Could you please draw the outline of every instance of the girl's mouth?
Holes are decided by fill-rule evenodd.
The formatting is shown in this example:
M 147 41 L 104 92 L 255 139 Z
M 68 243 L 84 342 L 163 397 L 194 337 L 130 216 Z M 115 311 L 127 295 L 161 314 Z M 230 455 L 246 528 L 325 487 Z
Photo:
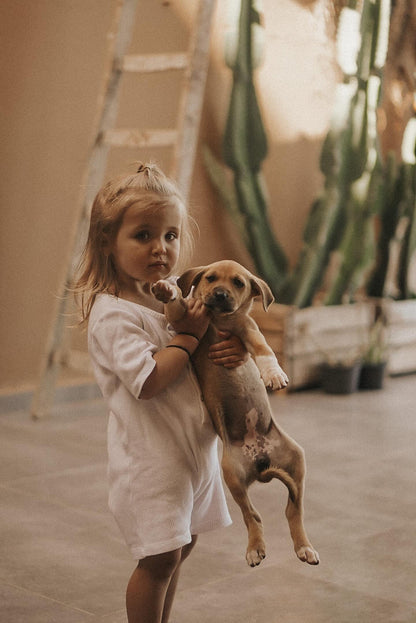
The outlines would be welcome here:
M 160 262 L 155 262 L 149 265 L 152 268 L 157 268 L 166 267 L 166 263 L 164 262 L 158 261 Z

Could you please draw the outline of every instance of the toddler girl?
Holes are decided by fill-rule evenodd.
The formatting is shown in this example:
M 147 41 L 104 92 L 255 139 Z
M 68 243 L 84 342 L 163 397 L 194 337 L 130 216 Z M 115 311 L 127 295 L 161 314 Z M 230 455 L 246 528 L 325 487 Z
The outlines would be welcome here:
M 200 301 L 190 299 L 184 319 L 170 326 L 163 313 L 163 306 L 151 294 L 151 284 L 172 275 L 191 246 L 190 218 L 175 184 L 154 165 L 140 165 L 137 173 L 107 183 L 98 193 L 93 204 L 88 237 L 75 289 L 79 297 L 83 320 L 88 320 L 88 342 L 96 379 L 109 408 L 108 439 L 109 469 L 109 505 L 137 564 L 127 587 L 126 605 L 129 623 L 167 623 L 177 583 L 180 565 L 194 546 L 197 534 L 230 524 L 230 520 L 223 491 L 217 454 L 217 439 L 189 361 L 209 323 L 208 311 Z M 223 333 L 221 342 L 212 348 L 210 355 L 214 364 L 234 367 L 241 364 L 247 354 L 237 338 Z

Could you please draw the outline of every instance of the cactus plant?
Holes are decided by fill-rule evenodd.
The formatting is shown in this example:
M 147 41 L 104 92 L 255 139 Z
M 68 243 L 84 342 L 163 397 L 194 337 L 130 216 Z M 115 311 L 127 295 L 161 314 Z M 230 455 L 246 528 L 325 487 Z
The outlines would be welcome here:
M 260 15 L 254 0 L 241 0 L 241 6 L 237 44 L 233 54 L 228 53 L 226 59 L 233 73 L 233 80 L 231 97 L 223 142 L 223 156 L 225 164 L 233 171 L 234 189 L 230 191 L 227 178 L 220 164 L 209 149 L 205 148 L 205 163 L 211 178 L 228 208 L 237 219 L 240 230 L 244 231 L 243 239 L 259 273 L 269 284 L 276 296 L 287 273 L 287 259 L 275 237 L 269 220 L 265 186 L 261 171 L 261 165 L 267 153 L 267 141 L 253 80 L 254 59 L 256 54 L 253 48 L 253 29 L 260 25 Z
M 337 38 L 338 60 L 344 75 L 343 83 L 338 85 L 333 117 L 330 129 L 323 146 L 321 160 L 321 169 L 326 177 L 323 192 L 313 207 L 304 234 L 304 243 L 297 265 L 282 291 L 281 300 L 303 307 L 311 304 L 327 268 L 331 254 L 336 250 L 339 267 L 329 286 L 325 302 L 329 304 L 341 303 L 346 293 L 350 296 L 363 283 L 375 256 L 375 242 L 373 226 L 374 210 L 378 203 L 381 167 L 377 148 L 376 111 L 380 88 L 380 75 L 386 55 L 389 25 L 390 0 L 364 0 L 361 16 L 355 8 L 357 3 L 352 2 L 342 10 Z
M 233 72 L 233 85 L 223 144 L 223 156 L 227 169 L 206 146 L 204 153 L 205 163 L 211 179 L 225 205 L 235 220 L 258 272 L 269 283 L 280 302 L 303 307 L 311 305 L 325 278 L 327 288 L 324 303 L 334 304 L 353 299 L 357 289 L 366 287 L 371 296 L 384 296 L 391 240 L 399 225 L 406 224 L 400 260 L 400 273 L 397 280 L 402 298 L 414 296 L 416 288 L 411 281 L 410 274 L 416 258 L 416 174 L 415 153 L 416 119 L 413 126 L 411 157 L 400 166 L 390 157 L 384 167 L 379 153 L 376 123 L 376 112 L 380 97 L 382 73 L 387 51 L 390 16 L 390 0 L 349 0 L 348 6 L 342 9 L 337 39 L 338 57 L 344 76 L 337 88 L 332 120 L 322 149 L 320 166 L 325 178 L 324 188 L 312 206 L 304 231 L 302 248 L 295 268 L 289 275 L 286 258 L 270 226 L 261 166 L 267 152 L 267 142 L 254 87 L 253 74 L 259 54 L 252 33 L 260 22 L 255 0 L 242 0 L 238 31 L 232 50 L 227 52 L 226 61 Z M 233 184 L 230 183 L 230 169 L 233 173 Z M 334 258 L 339 269 L 334 273 Z M 377 223 L 381 226 L 377 240 Z
M 408 121 L 403 139 L 402 156 L 403 163 L 402 166 L 404 183 L 403 202 L 403 215 L 406 225 L 401 248 L 400 258 L 398 272 L 398 284 L 400 293 L 399 298 L 406 299 L 416 297 L 416 285 L 412 271 L 415 270 L 416 256 L 416 116 Z
M 363 6 L 361 18 L 361 45 L 357 62 L 357 73 L 358 85 L 356 99 L 361 99 L 364 110 L 362 146 L 361 161 L 365 158 L 365 163 L 360 177 L 351 183 L 345 208 L 348 222 L 338 248 L 342 261 L 338 273 L 329 286 L 325 303 L 336 304 L 352 299 L 356 290 L 365 283 L 376 258 L 376 247 L 374 217 L 380 206 L 380 189 L 382 182 L 382 169 L 378 146 L 377 125 L 377 107 L 380 99 L 381 73 L 385 62 L 389 29 L 390 0 L 366 0 Z
M 367 286 L 367 293 L 373 297 L 392 296 L 398 299 L 407 299 L 416 297 L 416 287 L 413 274 L 416 260 L 416 158 L 415 154 L 416 144 L 416 118 L 412 118 L 408 123 L 404 134 L 402 148 L 402 161 L 400 165 L 396 162 L 395 154 L 391 153 L 388 158 L 384 178 L 382 207 L 380 212 L 381 228 L 378 243 L 378 260 Z M 400 249 L 397 267 L 391 260 L 390 248 L 393 240 Z M 394 274 L 389 277 L 396 282 L 392 284 L 386 284 L 388 272 L 393 265 Z
M 395 154 L 392 152 L 388 155 L 382 175 L 383 179 L 382 185 L 383 192 L 380 198 L 381 203 L 379 213 L 379 232 L 375 264 L 367 282 L 366 289 L 367 294 L 372 297 L 380 298 L 387 295 L 387 278 L 390 261 L 390 248 L 391 240 L 395 233 L 398 223 L 401 210 L 400 206 L 403 189 L 403 177 L 400 173 L 401 169 L 398 164 Z

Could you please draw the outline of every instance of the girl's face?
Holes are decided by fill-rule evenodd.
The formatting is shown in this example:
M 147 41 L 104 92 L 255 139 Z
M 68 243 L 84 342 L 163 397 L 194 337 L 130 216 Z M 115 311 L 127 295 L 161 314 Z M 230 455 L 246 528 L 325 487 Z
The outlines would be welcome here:
M 180 247 L 180 237 L 182 218 L 180 208 L 174 205 L 146 210 L 136 204 L 132 204 L 125 213 L 117 235 L 111 250 L 117 271 L 120 290 L 124 295 L 137 293 L 137 281 L 142 285 L 149 284 L 166 277 L 171 273 L 177 263 Z

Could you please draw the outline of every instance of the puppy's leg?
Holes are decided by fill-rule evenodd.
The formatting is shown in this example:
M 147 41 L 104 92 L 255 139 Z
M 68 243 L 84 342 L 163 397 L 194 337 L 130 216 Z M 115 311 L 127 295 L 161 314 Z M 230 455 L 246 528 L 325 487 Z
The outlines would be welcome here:
M 253 357 L 262 377 L 265 386 L 269 389 L 276 390 L 285 388 L 288 384 L 289 380 L 286 374 L 280 366 L 274 353 L 267 343 L 263 335 L 250 317 L 250 324 L 244 332 L 242 338 L 248 350 Z
M 166 280 L 160 280 L 153 284 L 151 288 L 152 292 L 157 299 L 165 304 L 165 314 L 170 323 L 181 319 L 184 315 L 186 310 L 186 305 L 182 296 L 181 290 L 175 285 Z
M 288 487 L 289 495 L 286 510 L 286 515 L 296 554 L 301 561 L 314 565 L 319 564 L 319 554 L 310 543 L 305 530 L 303 520 L 303 504 L 305 469 L 304 450 L 292 439 L 285 435 L 283 436 L 272 428 L 267 437 L 270 447 L 269 455 L 270 461 L 270 467 L 261 472 L 257 480 L 268 482 L 273 478 L 278 478 Z M 272 443 L 275 439 L 280 441 L 279 446 Z M 277 469 L 277 465 L 282 466 Z
M 236 455 L 240 450 L 232 446 L 227 448 L 224 444 L 222 463 L 222 467 L 225 481 L 235 501 L 240 508 L 248 531 L 248 545 L 246 555 L 247 563 L 252 567 L 259 565 L 266 555 L 265 551 L 264 532 L 261 517 L 252 504 L 247 492 L 247 473 L 242 463 Z

